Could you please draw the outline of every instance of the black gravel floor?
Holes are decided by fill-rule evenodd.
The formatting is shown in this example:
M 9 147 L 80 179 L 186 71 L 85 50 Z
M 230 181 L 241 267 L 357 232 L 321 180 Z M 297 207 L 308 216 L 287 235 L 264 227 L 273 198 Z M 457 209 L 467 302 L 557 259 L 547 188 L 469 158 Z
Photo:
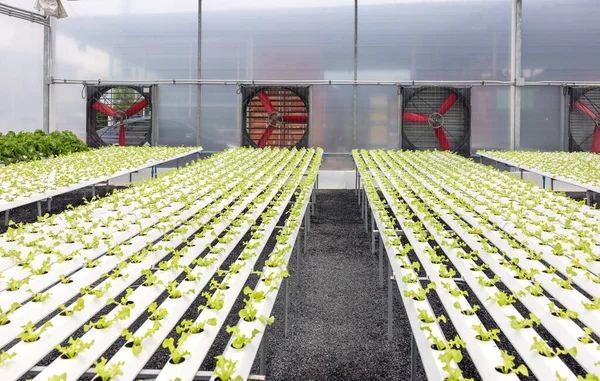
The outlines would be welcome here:
M 290 329 L 288 337 L 284 339 L 284 299 L 282 293 L 278 297 L 274 313 L 277 320 L 268 332 L 267 357 L 267 375 L 269 380 L 410 380 L 410 329 L 398 296 L 395 296 L 394 311 L 395 320 L 393 341 L 387 341 L 387 288 L 379 288 L 377 255 L 370 254 L 370 238 L 365 231 L 354 191 L 342 190 L 319 190 L 317 198 L 317 216 L 313 218 L 307 246 L 307 253 L 302 258 L 300 268 L 300 286 L 296 289 L 296 260 L 292 257 Z M 426 380 L 419 360 L 416 380 Z

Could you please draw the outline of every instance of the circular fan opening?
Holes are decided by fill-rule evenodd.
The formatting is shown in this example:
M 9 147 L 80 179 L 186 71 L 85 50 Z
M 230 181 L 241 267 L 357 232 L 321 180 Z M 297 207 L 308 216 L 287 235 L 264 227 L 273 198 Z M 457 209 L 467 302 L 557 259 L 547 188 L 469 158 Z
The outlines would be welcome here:
M 428 87 L 412 91 L 407 91 L 404 103 L 402 132 L 403 138 L 403 148 L 417 150 L 449 150 L 457 152 L 469 149 L 468 144 L 470 138 L 469 115 L 469 105 L 466 98 L 460 90 L 451 88 Z
M 591 88 L 589 89 L 574 89 L 570 111 L 569 135 L 570 147 L 570 151 L 580 151 L 600 153 L 600 88 Z
M 120 145 L 136 146 L 150 143 L 152 127 L 150 92 L 150 88 L 128 87 L 104 87 L 96 89 L 88 98 L 88 144 L 93 146 Z
M 249 94 L 244 103 L 245 115 L 245 128 L 246 144 L 258 147 L 272 146 L 289 148 L 296 146 L 302 146 L 306 144 L 308 132 L 308 109 L 305 95 L 298 94 L 293 88 L 257 88 Z

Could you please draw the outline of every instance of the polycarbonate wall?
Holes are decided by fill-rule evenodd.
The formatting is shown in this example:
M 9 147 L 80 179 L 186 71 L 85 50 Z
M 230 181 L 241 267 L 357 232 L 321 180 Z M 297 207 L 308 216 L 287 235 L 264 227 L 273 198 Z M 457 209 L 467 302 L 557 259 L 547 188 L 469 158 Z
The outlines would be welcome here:
M 510 54 L 511 0 L 358 0 L 358 79 L 378 81 L 440 80 L 510 80 Z M 352 80 L 354 76 L 354 0 L 225 1 L 202 0 L 202 78 L 233 80 Z M 56 21 L 54 77 L 95 80 L 140 80 L 197 78 L 198 30 L 198 0 L 179 0 L 175 2 L 105 0 L 97 1 L 64 2 L 70 17 Z M 556 0 L 549 6 L 545 0 L 525 0 L 523 4 L 523 75 L 526 80 L 600 80 L 599 53 L 593 48 L 593 38 L 600 30 L 594 18 L 600 9 L 600 3 L 594 0 Z M 353 148 L 393 148 L 398 146 L 398 90 L 392 86 L 357 86 L 357 127 L 353 129 L 353 87 L 321 85 L 311 87 L 311 143 L 331 152 L 348 152 Z M 43 27 L 0 15 L 0 53 L 11 58 L 0 62 L 4 91 L 0 92 L 0 121 L 3 130 L 40 128 L 42 120 L 42 57 Z M 525 149 L 561 149 L 560 90 L 556 87 L 535 86 L 522 88 L 521 146 Z M 235 86 L 205 85 L 201 89 L 200 138 L 205 150 L 218 150 L 240 144 L 240 99 Z M 510 148 L 509 87 L 486 86 L 472 87 L 472 151 L 481 148 Z M 159 144 L 196 144 L 198 86 L 160 85 L 156 109 L 159 121 Z M 80 85 L 54 85 L 52 91 L 52 128 L 72 130 L 85 137 L 85 103 Z M 31 10 L 31 0 L 11 0 L 9 4 Z
M 64 2 L 69 17 L 56 22 L 55 41 L 54 77 L 93 80 L 148 80 L 168 78 L 197 78 L 198 0 L 178 0 L 174 2 L 134 0 L 129 1 L 115 0 L 95 1 Z M 159 99 L 157 107 L 160 137 L 163 144 L 194 145 L 196 140 L 197 86 L 161 86 L 159 88 Z M 55 85 L 53 89 L 53 128 L 60 130 L 73 130 L 81 137 L 85 137 L 85 102 L 82 98 L 82 85 Z
M 4 133 L 11 130 L 18 131 L 32 131 L 42 128 L 43 120 L 43 60 L 44 26 L 19 19 L 0 15 L 0 132 Z M 6 0 L 2 2 L 12 6 L 29 9 L 33 3 L 31 0 Z

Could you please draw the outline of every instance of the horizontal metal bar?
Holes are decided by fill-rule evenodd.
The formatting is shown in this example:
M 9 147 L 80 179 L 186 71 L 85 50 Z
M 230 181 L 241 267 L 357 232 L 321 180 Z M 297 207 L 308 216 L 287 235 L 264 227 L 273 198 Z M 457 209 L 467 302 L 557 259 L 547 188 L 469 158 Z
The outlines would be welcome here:
M 246 85 L 374 85 L 397 86 L 420 86 L 424 85 L 435 86 L 439 85 L 472 86 L 497 85 L 509 86 L 515 84 L 508 81 L 496 81 L 474 80 L 452 81 L 419 80 L 411 81 L 388 81 L 334 80 L 234 80 L 225 79 L 223 80 L 211 79 L 161 79 L 141 81 L 139 80 L 122 80 L 80 79 L 52 78 L 52 84 L 70 84 L 93 85 L 120 85 L 127 84 L 150 85 L 156 84 L 171 85 L 233 85 L 237 86 Z
M 69 78 L 52 78 L 52 84 L 108 85 L 122 85 L 127 84 L 150 85 L 229 85 L 233 86 L 250 85 L 361 85 L 403 86 L 405 87 L 414 86 L 502 86 L 515 86 L 515 82 L 509 81 L 487 80 L 456 80 L 452 81 L 434 80 L 394 81 L 332 80 L 324 80 L 320 79 L 312 80 L 246 80 L 216 79 L 161 79 L 141 81 L 137 80 L 67 79 Z M 600 82 L 581 81 L 557 80 L 555 81 L 528 81 L 523 84 L 526 86 L 600 86 Z
M 13 17 L 40 24 L 45 26 L 49 26 L 49 18 L 43 15 L 30 11 L 2 3 L 0 3 L 0 13 L 8 16 Z

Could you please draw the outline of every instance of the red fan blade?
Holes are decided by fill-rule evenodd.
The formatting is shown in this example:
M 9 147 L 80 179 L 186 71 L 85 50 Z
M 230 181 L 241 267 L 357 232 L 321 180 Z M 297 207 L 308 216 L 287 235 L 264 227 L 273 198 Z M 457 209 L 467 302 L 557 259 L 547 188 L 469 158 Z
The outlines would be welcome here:
M 126 143 L 125 138 L 125 128 L 123 123 L 122 122 L 119 128 L 119 145 L 121 146 L 125 146 Z
M 595 120 L 596 118 L 597 120 L 597 115 L 585 104 L 582 102 L 578 100 L 574 102 L 574 106 L 581 110 L 581 111 L 585 113 L 591 118 Z
M 591 152 L 596 153 L 600 153 L 600 127 L 596 125 L 594 128 L 594 132 L 593 134 L 592 141 Z
M 289 123 L 306 123 L 307 121 L 307 115 L 284 115 L 283 117 L 283 121 Z
M 440 149 L 444 151 L 450 150 L 450 145 L 448 141 L 444 130 L 443 127 L 439 127 L 434 129 L 435 134 L 440 146 Z
M 115 110 L 109 106 L 103 103 L 97 101 L 93 104 L 93 108 L 109 116 L 110 117 L 114 116 L 115 112 Z
M 262 92 L 258 92 L 257 95 L 261 101 L 265 109 L 269 114 L 273 113 L 274 109 L 274 108 L 270 100 L 265 93 L 261 91 Z
M 142 100 L 132 105 L 125 113 L 127 117 L 130 117 L 138 113 L 148 106 L 148 102 L 146 99 L 142 99 Z
M 265 131 L 258 144 L 260 148 L 264 148 L 266 145 L 275 128 L 276 127 L 270 126 L 265 130 Z
M 403 115 L 403 120 L 407 121 L 416 122 L 427 123 L 429 119 L 429 116 L 410 112 L 405 112 Z
M 444 103 L 443 103 L 438 112 L 439 114 L 444 115 L 454 104 L 458 98 L 455 93 L 453 93 L 449 95 L 449 96 Z

